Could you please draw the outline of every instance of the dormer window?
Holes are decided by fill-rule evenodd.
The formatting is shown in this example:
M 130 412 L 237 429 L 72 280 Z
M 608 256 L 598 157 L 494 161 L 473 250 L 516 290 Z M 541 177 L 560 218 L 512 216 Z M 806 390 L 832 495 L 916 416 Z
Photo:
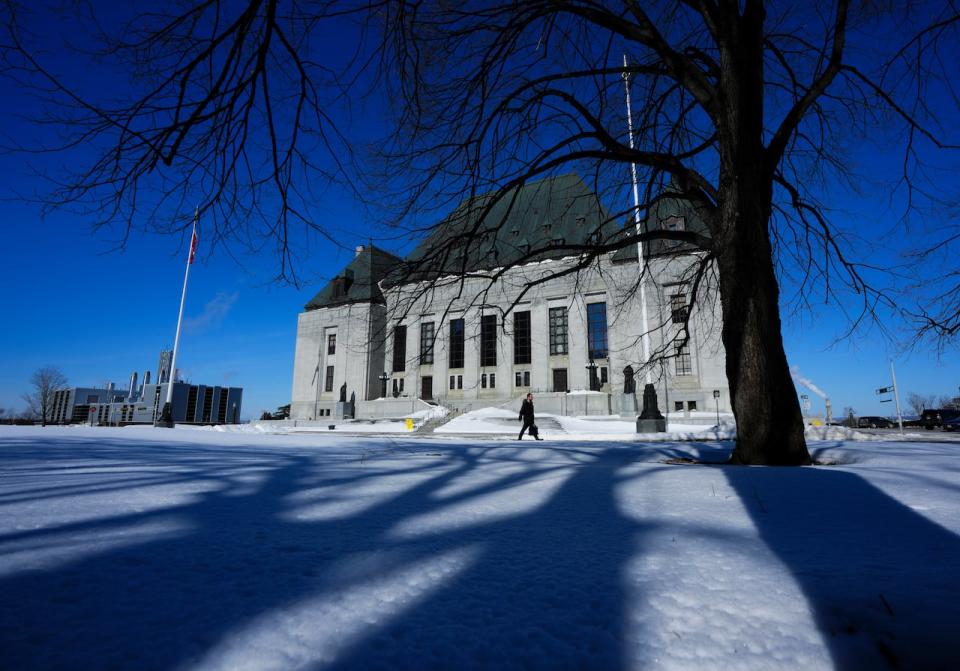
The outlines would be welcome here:
M 565 244 L 565 238 L 553 238 L 550 242 L 550 246 L 553 247 L 557 247 L 561 246 Z
M 581 215 L 577 216 L 575 221 L 578 226 L 582 226 L 585 225 L 586 217 Z
M 511 232 L 511 236 L 515 238 L 518 237 L 519 237 L 520 233 L 519 229 L 513 229 Z
M 543 225 L 543 230 L 545 234 L 549 234 L 550 233 L 552 228 L 552 224 L 548 223 Z
M 661 228 L 666 231 L 670 231 L 681 232 L 685 230 L 685 221 L 683 217 L 675 216 L 671 216 L 662 221 Z M 678 240 L 665 240 L 665 247 L 672 248 L 678 247 L 682 242 Z

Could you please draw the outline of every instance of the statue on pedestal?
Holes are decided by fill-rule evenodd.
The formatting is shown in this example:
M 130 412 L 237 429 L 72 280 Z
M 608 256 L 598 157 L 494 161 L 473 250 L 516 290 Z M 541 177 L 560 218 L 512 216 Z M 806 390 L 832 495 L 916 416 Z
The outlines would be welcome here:
M 657 394 L 653 384 L 646 384 L 644 389 L 643 398 L 643 409 L 636 421 L 636 429 L 638 433 L 666 432 L 666 420 L 659 410 L 658 405 Z
M 624 394 L 635 394 L 636 388 L 635 390 L 636 385 L 634 377 L 634 372 L 632 366 L 628 365 L 623 369 L 624 381 Z

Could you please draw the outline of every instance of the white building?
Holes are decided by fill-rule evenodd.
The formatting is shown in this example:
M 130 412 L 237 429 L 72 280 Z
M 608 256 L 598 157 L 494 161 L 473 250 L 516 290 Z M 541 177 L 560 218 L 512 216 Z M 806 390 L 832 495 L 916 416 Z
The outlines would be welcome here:
M 335 415 L 349 406 L 336 406 L 341 397 L 353 401 L 356 417 L 402 416 L 434 402 L 466 410 L 489 406 L 516 405 L 527 392 L 535 392 L 538 411 L 572 415 L 634 413 L 623 397 L 625 377 L 632 369 L 639 399 L 648 377 L 658 391 L 661 410 L 728 410 L 730 406 L 720 334 L 719 301 L 714 291 L 702 294 L 690 313 L 691 275 L 701 256 L 680 242 L 658 241 L 645 251 L 649 273 L 642 284 L 647 304 L 648 348 L 655 355 L 648 364 L 643 345 L 644 328 L 637 247 L 632 246 L 608 253 L 577 271 L 580 258 L 573 246 L 616 240 L 622 234 L 608 218 L 596 195 L 574 174 L 531 183 L 504 195 L 475 197 L 462 205 L 404 260 L 376 248 L 359 248 L 353 261 L 307 304 L 298 321 L 291 418 L 314 419 Z M 703 233 L 706 229 L 684 202 L 667 197 L 661 201 L 646 225 Z M 675 340 L 687 321 L 690 339 L 681 347 Z M 536 284 L 537 280 L 566 270 L 571 273 Z M 548 250 L 530 257 L 530 249 Z M 475 234 L 463 236 L 468 226 Z

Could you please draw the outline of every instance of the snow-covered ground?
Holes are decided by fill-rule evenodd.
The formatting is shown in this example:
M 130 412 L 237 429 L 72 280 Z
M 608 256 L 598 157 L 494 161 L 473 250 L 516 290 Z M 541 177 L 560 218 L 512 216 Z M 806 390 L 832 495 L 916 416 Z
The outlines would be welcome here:
M 539 443 L 457 435 L 412 436 L 280 435 L 192 430 L 8 427 L 0 427 L 0 669 L 136 669 L 478 669 L 690 669 L 957 668 L 960 609 L 960 444 L 877 441 L 811 441 L 816 459 L 838 465 L 793 469 L 744 468 L 667 463 L 686 457 L 720 464 L 732 448 L 728 441 L 647 442 L 564 439 L 561 433 Z
M 667 432 L 637 435 L 635 418 L 612 416 L 559 416 L 542 413 L 537 416 L 537 424 L 544 439 L 565 441 L 616 440 L 651 442 L 669 442 L 699 440 L 733 440 L 736 436 L 736 427 L 731 414 L 719 414 L 719 426 L 713 413 L 695 412 L 668 415 Z M 201 430 L 232 433 L 311 434 L 321 433 L 372 434 L 407 434 L 419 429 L 427 420 L 445 418 L 448 409 L 440 406 L 428 410 L 420 411 L 407 418 L 365 419 L 333 419 L 326 421 L 275 422 L 271 421 L 237 425 L 202 427 Z M 454 416 L 428 433 L 447 435 L 497 437 L 508 439 L 516 438 L 522 425 L 515 410 L 491 406 Z M 807 438 L 814 440 L 915 440 L 925 438 L 916 434 L 889 433 L 877 436 L 867 432 L 834 426 L 807 426 Z
M 566 440 L 638 440 L 635 419 L 612 416 L 569 417 L 540 413 L 536 421 L 542 437 Z M 522 424 L 518 419 L 518 411 L 504 408 L 486 408 L 473 411 L 456 417 L 436 430 L 437 434 L 465 434 L 518 436 Z M 733 436 L 736 429 L 725 421 L 719 429 L 715 426 L 699 424 L 684 424 L 681 419 L 670 422 L 667 434 L 642 435 L 640 439 L 650 440 L 673 441 L 693 438 L 710 439 L 725 439 Z

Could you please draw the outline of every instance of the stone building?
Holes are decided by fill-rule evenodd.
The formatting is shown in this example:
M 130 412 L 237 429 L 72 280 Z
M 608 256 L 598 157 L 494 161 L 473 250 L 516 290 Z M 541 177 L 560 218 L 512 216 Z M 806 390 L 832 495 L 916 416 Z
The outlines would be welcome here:
M 701 253 L 676 241 L 657 241 L 645 250 L 647 274 L 639 289 L 638 247 L 630 246 L 610 252 L 582 268 L 576 246 L 617 239 L 620 233 L 591 189 L 575 174 L 530 183 L 506 194 L 480 196 L 466 201 L 403 260 L 375 247 L 359 248 L 352 262 L 307 304 L 298 321 L 291 418 L 316 419 L 341 413 L 360 417 L 401 416 L 436 403 L 467 410 L 491 406 L 514 406 L 528 392 L 535 393 L 538 411 L 570 415 L 631 414 L 637 410 L 625 402 L 623 391 L 631 376 L 639 392 L 648 380 L 659 390 L 661 407 L 673 411 L 730 409 L 720 332 L 719 297 L 705 290 L 691 310 L 690 294 Z M 705 226 L 686 203 L 665 194 L 644 225 L 706 234 Z M 537 282 L 560 271 L 568 274 Z M 644 354 L 644 333 L 651 361 Z M 689 337 L 679 337 L 686 323 Z
M 137 371 L 131 374 L 128 389 L 120 390 L 111 383 L 105 388 L 65 388 L 54 392 L 50 421 L 59 424 L 83 423 L 106 426 L 120 426 L 132 424 L 153 424 L 161 412 L 170 382 L 171 351 L 163 350 L 159 357 L 157 382 L 150 384 L 151 372 L 146 370 L 139 386 Z M 171 406 L 174 421 L 179 424 L 239 424 L 242 405 L 243 388 L 199 385 L 181 381 L 178 374 L 174 383 Z

